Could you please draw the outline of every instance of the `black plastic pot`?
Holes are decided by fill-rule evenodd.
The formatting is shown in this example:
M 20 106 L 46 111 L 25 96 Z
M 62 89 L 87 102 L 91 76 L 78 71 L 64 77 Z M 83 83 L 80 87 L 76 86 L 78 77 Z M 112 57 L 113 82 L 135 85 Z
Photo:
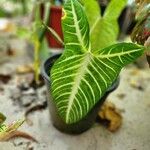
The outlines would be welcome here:
M 50 70 L 55 61 L 59 58 L 61 54 L 56 54 L 58 55 L 53 55 L 53 56 L 46 60 L 42 67 L 42 75 L 44 79 L 47 86 L 48 100 L 49 109 L 51 117 L 52 122 L 55 127 L 59 130 L 66 133 L 75 134 L 79 134 L 87 130 L 93 125 L 96 120 L 97 115 L 101 105 L 103 104 L 109 94 L 117 88 L 119 84 L 119 79 L 117 79 L 111 87 L 112 88 L 109 88 L 105 94 L 94 107 L 87 115 L 87 116 L 83 118 L 83 119 L 76 123 L 72 124 L 67 124 L 60 118 L 55 105 L 53 101 L 53 98 L 51 94 L 51 83 L 49 75 L 50 75 Z

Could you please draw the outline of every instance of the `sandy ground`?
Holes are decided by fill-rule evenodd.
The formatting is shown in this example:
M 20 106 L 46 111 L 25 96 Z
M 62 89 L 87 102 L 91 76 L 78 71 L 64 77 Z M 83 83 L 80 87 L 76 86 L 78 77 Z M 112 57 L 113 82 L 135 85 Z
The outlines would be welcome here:
M 123 119 L 123 123 L 120 129 L 116 132 L 112 133 L 100 124 L 95 124 L 91 129 L 84 133 L 76 136 L 72 135 L 68 135 L 60 132 L 54 128 L 50 121 L 49 116 L 48 108 L 39 110 L 29 114 L 28 118 L 32 121 L 32 125 L 26 122 L 23 125 L 19 130 L 23 131 L 28 133 L 37 139 L 39 143 L 35 143 L 29 140 L 26 140 L 22 138 L 18 138 L 5 143 L 0 143 L 0 150 L 149 150 L 150 148 L 150 81 L 150 69 L 149 71 L 148 66 L 144 69 L 140 70 L 133 66 L 132 65 L 125 68 L 121 73 L 121 79 L 119 88 L 108 97 L 108 101 L 112 101 L 122 112 Z M 23 41 L 13 41 L 13 45 L 15 46 L 16 55 L 9 59 L 4 63 L 0 63 L 0 74 L 11 74 L 12 76 L 11 80 L 6 84 L 0 83 L 0 111 L 4 113 L 7 117 L 7 124 L 13 121 L 23 117 L 28 108 L 26 105 L 36 104 L 43 103 L 46 99 L 46 87 L 44 86 L 35 91 L 33 88 L 29 88 L 26 96 L 20 98 L 20 90 L 17 84 L 21 82 L 24 83 L 32 77 L 29 75 L 16 75 L 16 68 L 22 64 L 26 64 L 32 62 L 28 55 Z M 27 79 L 24 81 L 25 77 Z M 4 57 L 4 55 L 0 57 Z

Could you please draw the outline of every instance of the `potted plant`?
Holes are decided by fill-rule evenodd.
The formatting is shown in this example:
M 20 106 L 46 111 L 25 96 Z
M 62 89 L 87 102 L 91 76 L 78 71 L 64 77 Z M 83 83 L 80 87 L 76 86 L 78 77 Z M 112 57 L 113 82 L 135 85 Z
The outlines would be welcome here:
M 140 1 L 142 0 L 137 0 L 136 2 L 138 7 L 137 14 L 136 12 L 136 17 L 137 23 L 132 32 L 131 37 L 132 41 L 139 44 L 143 45 L 148 49 L 150 49 L 150 4 L 149 6 L 150 1 L 148 0 Z M 140 68 L 142 66 L 143 68 L 143 61 L 145 66 L 145 60 L 144 62 L 145 57 L 141 57 L 140 59 L 136 61 L 136 62 Z M 148 53 L 146 54 L 147 60 L 150 66 L 150 53 Z
M 82 132 L 90 128 L 94 122 L 96 118 L 99 108 L 105 100 L 108 94 L 117 87 L 117 80 L 120 72 L 123 67 L 128 64 L 132 62 L 144 53 L 145 47 L 131 43 L 119 43 L 107 46 L 111 43 L 106 43 L 107 39 L 99 39 L 104 42 L 98 44 L 100 48 L 92 48 L 96 46 L 91 46 L 90 33 L 90 29 L 87 17 L 85 13 L 85 10 L 82 5 L 78 0 L 67 0 L 64 5 L 63 12 L 62 21 L 62 25 L 64 37 L 65 51 L 60 55 L 56 55 L 51 57 L 44 63 L 42 73 L 48 88 L 49 100 L 48 100 L 53 124 L 56 128 L 64 132 L 77 134 Z M 109 16 L 106 16 L 111 13 L 107 10 L 105 15 L 110 23 L 111 21 Z M 113 17 L 116 16 L 118 6 L 116 6 L 116 10 L 113 14 Z M 104 36 L 100 38 L 104 38 L 108 36 L 103 30 Z M 108 27 L 104 28 L 102 29 L 107 31 Z M 111 35 L 114 31 L 109 30 Z M 112 19 L 112 23 L 116 22 Z

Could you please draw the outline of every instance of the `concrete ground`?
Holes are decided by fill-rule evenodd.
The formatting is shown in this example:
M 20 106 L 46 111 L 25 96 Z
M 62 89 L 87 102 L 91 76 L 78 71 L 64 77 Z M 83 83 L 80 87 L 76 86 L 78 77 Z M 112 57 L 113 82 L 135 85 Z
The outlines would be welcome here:
M 108 100 L 113 102 L 117 107 L 122 110 L 123 123 L 120 129 L 116 132 L 112 133 L 100 124 L 95 124 L 91 129 L 84 133 L 80 135 L 68 135 L 60 132 L 54 128 L 49 118 L 48 108 L 35 111 L 29 114 L 28 118 L 32 121 L 33 124 L 25 122 L 19 130 L 23 131 L 28 133 L 37 139 L 38 143 L 31 142 L 31 141 L 20 138 L 14 139 L 9 142 L 0 143 L 0 150 L 149 150 L 150 148 L 150 81 L 150 71 L 147 65 L 145 69 L 138 69 L 133 65 L 132 65 L 125 68 L 121 73 L 121 79 L 119 88 L 108 97 Z M 41 103 L 46 100 L 46 86 L 39 88 L 36 92 L 30 87 L 28 93 L 32 94 L 24 98 L 20 97 L 20 91 L 18 87 L 19 82 L 24 82 L 24 79 L 30 78 L 30 75 L 16 75 L 16 68 L 22 64 L 26 64 L 31 62 L 31 60 L 27 54 L 25 48 L 24 41 L 12 41 L 15 46 L 16 55 L 8 59 L 5 63 L 1 61 L 0 68 L 0 74 L 10 74 L 13 76 L 7 84 L 0 83 L 0 111 L 4 113 L 7 117 L 7 124 L 13 121 L 23 117 L 25 112 L 27 109 L 26 103 L 32 103 L 36 104 Z M 1 58 L 5 56 L 2 54 Z

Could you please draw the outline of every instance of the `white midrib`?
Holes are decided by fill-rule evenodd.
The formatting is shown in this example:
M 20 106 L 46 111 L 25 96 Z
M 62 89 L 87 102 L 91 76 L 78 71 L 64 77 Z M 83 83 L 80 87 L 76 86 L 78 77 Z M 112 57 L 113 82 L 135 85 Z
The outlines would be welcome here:
M 78 91 L 78 87 L 80 86 L 81 80 L 85 74 L 86 72 L 87 67 L 89 64 L 91 60 L 90 56 L 91 54 L 89 53 L 88 52 L 80 65 L 80 67 L 77 72 L 77 74 L 74 80 L 74 84 L 72 88 L 70 96 L 68 100 L 68 106 L 66 112 L 66 122 L 69 123 L 70 113 L 72 107 L 73 101 L 74 103 L 75 96 Z
M 98 56 L 98 58 L 105 58 L 118 57 L 126 54 L 130 54 L 136 52 L 141 51 L 143 50 L 139 48 L 139 49 L 132 50 L 124 52 L 112 54 L 108 54 L 104 55 L 106 54 L 102 55 L 104 54 Z
M 79 26 L 77 18 L 75 11 L 75 10 L 72 0 L 71 2 L 72 12 L 74 20 L 74 22 L 75 26 L 78 39 L 80 44 L 83 48 L 86 52 L 87 50 L 84 45 L 82 37 Z

